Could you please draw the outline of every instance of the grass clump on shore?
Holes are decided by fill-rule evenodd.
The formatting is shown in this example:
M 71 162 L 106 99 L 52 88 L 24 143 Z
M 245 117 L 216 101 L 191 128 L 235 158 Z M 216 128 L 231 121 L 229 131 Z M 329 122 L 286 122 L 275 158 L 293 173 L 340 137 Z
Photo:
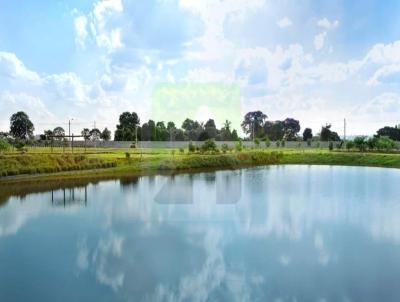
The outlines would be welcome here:
M 90 158 L 84 155 L 63 154 L 59 155 L 19 154 L 21 155 L 10 155 L 6 156 L 4 155 L 0 156 L 0 177 L 8 176 L 12 176 L 24 174 L 30 174 L 53 173 L 65 171 L 81 170 L 85 170 L 102 168 L 115 167 L 116 163 L 99 158 Z

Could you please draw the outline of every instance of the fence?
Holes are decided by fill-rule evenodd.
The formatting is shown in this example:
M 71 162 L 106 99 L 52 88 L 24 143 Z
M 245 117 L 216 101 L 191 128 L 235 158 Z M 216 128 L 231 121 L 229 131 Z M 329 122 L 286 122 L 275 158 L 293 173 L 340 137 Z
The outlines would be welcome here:
M 39 147 L 52 147 L 58 148 L 62 147 L 67 148 L 73 144 L 73 148 L 103 148 L 126 149 L 133 147 L 136 143 L 133 141 L 77 141 L 72 142 L 64 141 L 54 141 L 53 143 L 42 141 L 36 141 L 34 146 Z M 167 149 L 172 149 L 187 148 L 189 143 L 188 141 L 138 141 L 137 148 L 154 149 L 160 148 Z M 329 142 L 312 141 L 310 146 L 305 141 L 286 141 L 284 146 L 282 146 L 281 142 L 270 141 L 270 148 L 277 147 L 277 146 L 287 148 L 329 148 Z M 228 145 L 230 148 L 234 148 L 237 142 L 233 141 L 215 141 L 216 145 L 220 148 L 224 144 Z M 244 147 L 250 148 L 255 146 L 255 143 L 251 141 L 243 141 L 242 143 Z M 200 146 L 205 142 L 201 141 L 193 141 L 192 143 L 196 146 Z M 266 148 L 265 142 L 260 141 L 259 147 Z

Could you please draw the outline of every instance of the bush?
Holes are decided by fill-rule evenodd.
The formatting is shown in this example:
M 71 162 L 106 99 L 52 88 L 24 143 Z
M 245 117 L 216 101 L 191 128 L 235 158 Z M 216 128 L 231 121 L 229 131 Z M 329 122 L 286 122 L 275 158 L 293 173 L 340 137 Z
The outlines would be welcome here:
M 286 142 L 283 138 L 281 141 L 281 146 L 284 147 L 285 147 L 285 144 Z
M 353 141 L 350 140 L 346 142 L 346 149 L 349 150 L 353 149 L 355 146 Z
M 21 140 L 16 140 L 14 143 L 14 147 L 19 151 L 24 151 L 24 149 L 25 143 Z
M 227 153 L 225 152 L 229 151 L 229 147 L 225 142 L 223 145 L 222 143 L 221 149 L 223 153 Z
M 307 146 L 310 147 L 311 147 L 312 141 L 310 138 L 308 139 L 307 140 Z
M 333 142 L 329 142 L 329 146 L 328 146 L 330 151 L 332 151 L 334 146 L 333 147 Z
M 5 139 L 0 138 L 0 152 L 4 152 L 9 150 L 11 146 L 10 145 Z
M 189 142 L 188 149 L 189 152 L 195 152 L 196 150 L 196 146 L 191 142 Z
M 280 141 L 276 141 L 276 147 L 279 148 L 280 146 Z
M 265 143 L 265 147 L 268 147 L 266 148 L 270 147 L 271 143 L 269 139 L 270 138 L 266 138 Z
M 126 159 L 130 159 L 131 155 L 129 152 L 126 152 L 125 155 Z
M 260 140 L 257 138 L 255 138 L 254 143 L 257 148 L 258 148 L 260 144 Z
M 357 149 L 361 152 L 362 152 L 366 151 L 368 144 L 367 146 L 367 141 L 365 136 L 359 136 L 354 138 L 354 144 Z
M 243 145 L 242 140 L 238 140 L 236 143 L 235 147 L 236 151 L 240 152 L 241 151 L 243 150 Z
M 378 150 L 382 150 L 389 151 L 395 149 L 396 145 L 394 141 L 388 137 L 384 136 L 380 137 L 375 140 L 375 146 Z
M 184 148 L 179 148 L 179 152 L 182 154 L 184 154 L 185 151 Z
M 214 140 L 213 139 L 209 139 L 205 141 L 201 147 L 201 152 L 218 152 L 218 149 L 216 144 Z

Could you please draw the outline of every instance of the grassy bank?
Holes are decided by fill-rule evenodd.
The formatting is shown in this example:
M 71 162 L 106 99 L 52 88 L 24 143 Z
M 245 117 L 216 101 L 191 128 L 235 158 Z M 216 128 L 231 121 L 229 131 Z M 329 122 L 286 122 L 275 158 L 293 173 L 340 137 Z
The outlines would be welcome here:
M 182 171 L 197 171 L 207 169 L 231 169 L 254 166 L 278 164 L 301 164 L 370 166 L 400 168 L 400 154 L 365 153 L 321 150 L 277 149 L 248 150 L 240 152 L 233 152 L 214 154 L 191 154 L 162 149 L 151 152 L 143 152 L 139 150 L 111 150 L 99 152 L 93 152 L 82 155 L 70 154 L 42 154 L 38 153 L 2 155 L 0 159 L 0 183 L 31 180 L 35 173 L 35 180 L 43 179 L 80 178 L 110 178 L 123 176 Z M 125 156 L 127 151 L 130 157 Z
M 100 158 L 92 157 L 85 155 L 59 154 L 60 155 L 38 154 L 22 154 L 16 155 L 6 155 L 0 156 L 0 177 L 8 176 L 12 176 L 24 174 L 30 174 L 53 173 L 65 171 L 84 170 L 100 168 L 108 168 L 115 167 L 116 163 L 112 161 Z

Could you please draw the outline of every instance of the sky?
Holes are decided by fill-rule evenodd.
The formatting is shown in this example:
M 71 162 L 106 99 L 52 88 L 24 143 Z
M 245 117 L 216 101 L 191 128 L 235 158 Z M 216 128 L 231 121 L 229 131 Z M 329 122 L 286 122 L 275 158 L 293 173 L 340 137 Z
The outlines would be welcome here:
M 156 117 L 166 122 L 172 119 L 179 125 L 186 116 L 203 121 L 214 117 L 219 127 L 223 122 L 221 112 L 226 111 L 235 128 L 239 128 L 240 119 L 247 111 L 262 110 L 271 121 L 291 117 L 300 120 L 302 128 L 309 127 L 317 134 L 322 124 L 331 123 L 334 130 L 343 133 L 343 119 L 347 119 L 347 135 L 372 134 L 382 126 L 400 124 L 400 1 L 392 0 L 317 1 L 223 0 L 114 0 L 22 1 L 0 0 L 0 131 L 8 131 L 10 115 L 23 109 L 35 124 L 36 133 L 62 125 L 67 130 L 68 120 L 72 119 L 72 132 L 78 133 L 85 127 L 109 128 L 114 131 L 120 112 L 136 111 L 143 122 Z

